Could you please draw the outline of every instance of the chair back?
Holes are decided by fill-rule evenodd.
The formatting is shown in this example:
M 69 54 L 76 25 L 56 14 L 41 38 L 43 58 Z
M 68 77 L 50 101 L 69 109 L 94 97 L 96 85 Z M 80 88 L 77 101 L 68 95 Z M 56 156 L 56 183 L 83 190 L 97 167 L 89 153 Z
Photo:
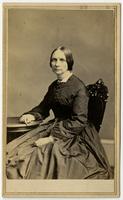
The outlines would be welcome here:
M 106 106 L 106 103 L 109 95 L 108 93 L 108 89 L 106 85 L 105 87 L 103 80 L 101 79 L 99 79 L 96 83 L 88 85 L 87 84 L 87 89 L 89 93 L 89 97 L 88 110 L 88 121 L 92 123 L 95 127 L 97 131 L 98 132 L 99 132 L 102 122 Z

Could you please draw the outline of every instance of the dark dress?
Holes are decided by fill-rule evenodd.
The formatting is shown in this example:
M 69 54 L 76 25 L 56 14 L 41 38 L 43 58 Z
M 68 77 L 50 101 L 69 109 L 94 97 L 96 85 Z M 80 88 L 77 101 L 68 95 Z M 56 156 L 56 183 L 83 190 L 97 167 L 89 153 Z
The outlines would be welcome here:
M 48 122 L 48 123 L 41 125 L 33 130 L 14 140 L 7 145 L 7 178 L 12 179 L 109 179 L 111 176 L 110 171 L 110 167 L 108 161 L 100 140 L 99 135 L 96 131 L 93 125 L 89 122 L 87 118 L 88 102 L 88 94 L 84 85 L 83 82 L 74 75 L 73 75 L 64 83 L 60 83 L 56 80 L 49 86 L 48 91 L 43 100 L 39 105 L 27 113 L 34 114 L 37 120 L 39 119 L 42 120 L 49 116 L 50 109 L 52 109 L 55 115 L 55 119 Z M 33 146 L 34 141 L 42 137 L 46 137 L 50 135 L 54 137 L 54 143 L 50 142 L 40 147 Z

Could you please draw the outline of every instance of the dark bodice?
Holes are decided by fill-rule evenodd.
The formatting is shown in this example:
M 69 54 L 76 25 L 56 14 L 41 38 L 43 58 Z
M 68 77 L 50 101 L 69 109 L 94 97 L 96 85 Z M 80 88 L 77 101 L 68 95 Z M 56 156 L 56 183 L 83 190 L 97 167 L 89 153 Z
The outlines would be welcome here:
M 62 119 L 66 119 L 71 117 L 71 108 L 67 106 L 63 105 L 61 105 L 58 103 L 57 103 L 53 105 L 52 108 L 54 114 L 56 118 Z
M 29 113 L 34 114 L 37 119 L 43 119 L 49 116 L 49 110 L 52 109 L 56 118 L 62 119 L 65 127 L 69 128 L 80 127 L 87 123 L 87 119 L 88 101 L 88 97 L 87 93 L 86 88 L 81 80 L 79 79 L 74 75 L 72 75 L 68 80 L 67 82 L 59 83 L 57 80 L 52 83 L 49 87 L 48 91 L 43 100 L 39 105 L 32 109 Z
M 72 110 L 74 98 L 76 94 L 76 91 L 74 89 L 73 84 L 71 84 L 71 80 L 67 80 L 69 81 L 66 83 L 59 83 L 56 81 L 51 88 L 50 100 L 49 101 L 50 106 L 54 113 L 55 117 L 60 118 L 67 119 L 65 118 L 70 118 L 72 114 L 73 108 Z

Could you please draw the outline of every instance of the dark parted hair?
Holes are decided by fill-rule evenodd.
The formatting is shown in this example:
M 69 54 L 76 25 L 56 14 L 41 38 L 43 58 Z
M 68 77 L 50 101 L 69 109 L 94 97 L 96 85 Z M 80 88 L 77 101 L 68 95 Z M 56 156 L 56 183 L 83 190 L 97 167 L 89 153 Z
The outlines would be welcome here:
M 63 51 L 64 55 L 65 54 L 67 65 L 68 63 L 68 70 L 71 71 L 72 71 L 74 62 L 72 53 L 70 49 L 64 46 L 61 46 L 53 50 L 52 54 L 51 52 L 50 61 L 50 67 L 52 67 L 51 63 L 52 61 L 52 56 L 55 51 L 59 50 Z

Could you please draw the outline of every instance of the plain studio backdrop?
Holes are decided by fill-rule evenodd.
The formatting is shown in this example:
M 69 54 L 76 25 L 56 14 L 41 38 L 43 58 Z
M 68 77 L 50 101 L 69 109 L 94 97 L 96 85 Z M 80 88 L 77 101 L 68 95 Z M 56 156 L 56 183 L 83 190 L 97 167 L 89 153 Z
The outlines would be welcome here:
M 100 78 L 102 78 L 104 82 L 108 87 L 109 91 L 109 96 L 101 129 L 100 132 L 101 138 L 106 138 L 114 139 L 114 99 L 115 69 L 114 62 L 115 64 L 114 30 L 114 14 L 112 10 L 57 10 L 25 9 L 15 9 L 10 9 L 8 16 L 8 60 L 7 103 L 7 116 L 19 116 L 40 103 L 44 96 L 50 83 L 56 78 L 49 65 L 49 61 L 50 55 L 54 48 L 63 45 L 71 49 L 73 54 L 75 63 L 74 66 L 74 72 L 86 85 L 94 83 Z

